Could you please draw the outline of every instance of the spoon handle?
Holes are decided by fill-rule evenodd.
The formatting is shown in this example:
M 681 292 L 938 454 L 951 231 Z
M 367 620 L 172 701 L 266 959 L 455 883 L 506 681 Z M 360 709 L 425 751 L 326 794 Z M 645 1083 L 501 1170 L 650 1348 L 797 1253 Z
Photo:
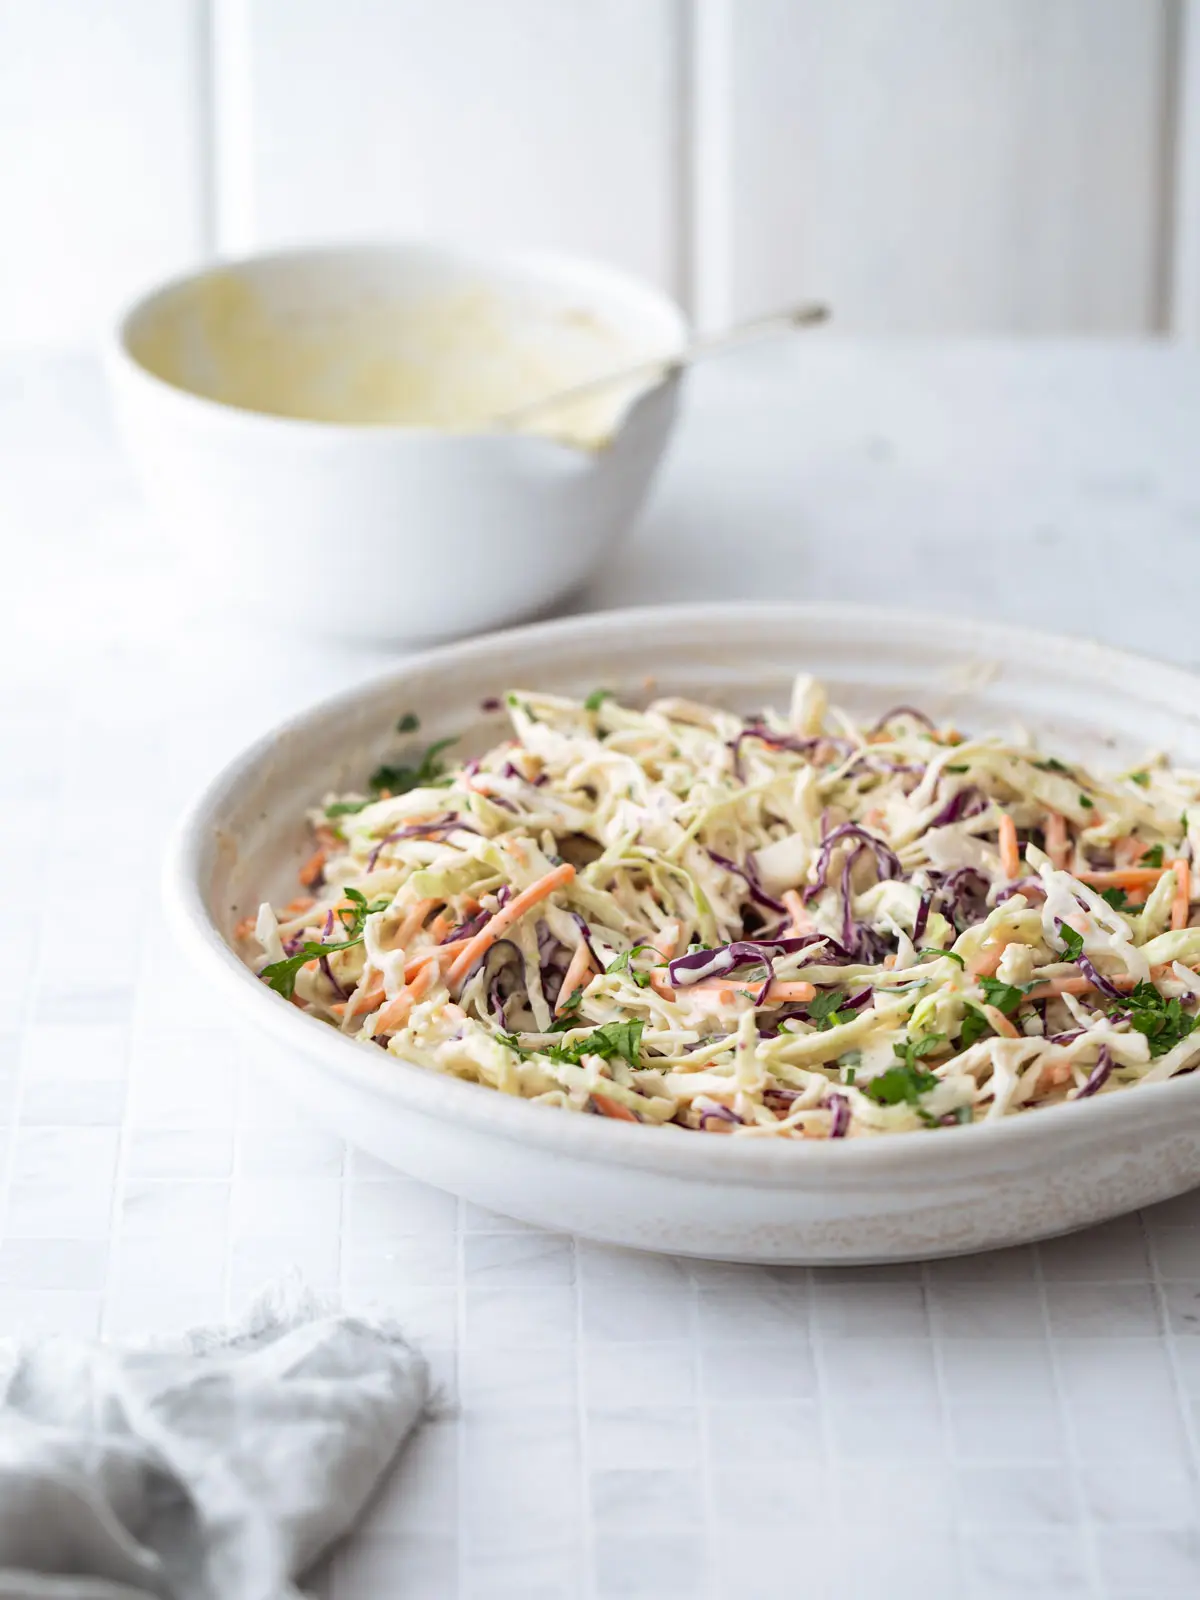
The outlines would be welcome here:
M 827 320 L 830 313 L 826 306 L 811 302 L 744 322 L 716 333 L 695 339 L 681 350 L 669 356 L 646 359 L 581 382 L 526 403 L 492 419 L 492 426 L 501 429 L 519 427 L 532 417 L 602 390 L 614 384 L 676 373 L 702 360 L 760 338 L 797 328 L 817 325 Z

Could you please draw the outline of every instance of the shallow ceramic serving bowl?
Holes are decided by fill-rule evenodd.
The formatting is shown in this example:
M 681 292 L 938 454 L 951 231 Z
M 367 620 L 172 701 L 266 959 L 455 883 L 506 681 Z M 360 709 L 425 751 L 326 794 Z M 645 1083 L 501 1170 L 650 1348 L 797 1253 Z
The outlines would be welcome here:
M 286 251 L 223 263 L 171 282 L 139 300 L 120 321 L 106 354 L 123 433 L 159 522 L 178 547 L 188 595 L 217 611 L 247 613 L 255 623 L 325 636 L 414 641 L 473 631 L 532 615 L 583 581 L 622 537 L 645 498 L 674 420 L 679 378 L 674 374 L 608 391 L 585 409 L 540 419 L 545 428 L 590 439 L 589 449 L 542 432 L 481 431 L 478 419 L 639 360 L 673 354 L 686 342 L 686 323 L 677 306 L 653 287 L 602 265 L 553 256 L 499 254 L 412 243 Z M 312 420 L 350 415 L 374 421 Z
M 969 622 L 839 607 L 710 606 L 625 611 L 527 628 L 428 653 L 274 730 L 221 773 L 185 819 L 167 866 L 167 898 L 174 926 L 191 956 L 260 1035 L 261 1062 L 328 1127 L 411 1175 L 528 1222 L 638 1248 L 765 1263 L 868 1262 L 959 1253 L 1054 1235 L 1172 1196 L 1200 1182 L 1200 1074 L 986 1124 L 835 1143 L 767 1142 L 643 1127 L 542 1107 L 438 1075 L 349 1041 L 283 1002 L 256 980 L 230 947 L 233 924 L 265 898 L 287 899 L 306 846 L 302 812 L 331 789 L 350 786 L 393 747 L 397 714 L 414 707 L 430 737 L 460 732 L 466 755 L 501 738 L 499 717 L 482 714 L 479 702 L 511 685 L 583 693 L 600 685 L 644 699 L 648 674 L 656 692 L 709 697 L 743 710 L 785 701 L 794 671 L 823 676 L 835 701 L 870 716 L 899 701 L 915 701 L 969 729 L 1029 727 L 1051 748 L 1109 767 L 1156 747 L 1191 765 L 1200 764 L 1200 683 L 1180 670 L 1080 641 Z

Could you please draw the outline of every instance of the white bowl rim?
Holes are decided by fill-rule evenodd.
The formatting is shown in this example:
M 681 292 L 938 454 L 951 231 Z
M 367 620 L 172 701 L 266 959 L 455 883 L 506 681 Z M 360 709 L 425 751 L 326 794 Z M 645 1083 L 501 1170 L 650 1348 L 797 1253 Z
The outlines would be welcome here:
M 283 720 L 225 765 L 182 816 L 165 855 L 162 891 L 169 922 L 181 945 L 237 1008 L 295 1052 L 318 1057 L 332 1076 L 390 1098 L 400 1107 L 568 1156 L 703 1182 L 707 1179 L 771 1188 L 806 1183 L 840 1189 L 896 1178 L 927 1182 L 959 1175 L 967 1163 L 1004 1162 L 1058 1143 L 1101 1143 L 1122 1120 L 1135 1125 L 1170 1102 L 1177 1112 L 1200 1103 L 1200 1072 L 1091 1099 L 1083 1108 L 1072 1102 L 965 1127 L 841 1141 L 707 1139 L 671 1125 L 651 1127 L 566 1112 L 437 1073 L 389 1054 L 385 1059 L 287 1004 L 269 991 L 225 942 L 208 911 L 198 877 L 213 813 L 284 736 L 302 733 L 309 720 L 350 708 L 363 696 L 417 673 L 531 642 L 577 641 L 635 620 L 642 631 L 678 624 L 718 628 L 732 617 L 800 627 L 817 619 L 857 628 L 919 624 L 943 636 L 961 632 L 975 650 L 1083 649 L 1111 669 L 1154 673 L 1178 690 L 1200 692 L 1200 678 L 1182 668 L 1084 638 L 998 623 L 891 608 L 822 603 L 725 602 L 624 608 L 511 628 L 422 651 Z
M 157 393 L 170 405 L 181 406 L 221 425 L 295 434 L 301 429 L 311 438 L 367 440 L 393 442 L 399 438 L 461 445 L 462 441 L 512 445 L 513 433 L 463 432 L 396 423 L 346 423 L 314 418 L 293 417 L 252 410 L 206 396 L 165 379 L 141 363 L 130 350 L 128 340 L 134 321 L 157 301 L 181 289 L 215 275 L 245 268 L 324 258 L 425 254 L 487 269 L 509 269 L 579 280 L 583 291 L 591 284 L 604 285 L 661 313 L 681 347 L 686 343 L 691 325 L 682 306 L 652 282 L 606 262 L 564 252 L 545 250 L 496 249 L 461 241 L 398 237 L 319 242 L 219 257 L 156 282 L 122 306 L 106 336 L 103 351 L 106 361 Z M 679 383 L 679 370 L 665 368 L 661 378 L 640 390 L 621 416 L 617 432 L 623 431 L 635 409 L 665 386 Z M 537 434 L 537 442 L 561 448 L 571 448 Z

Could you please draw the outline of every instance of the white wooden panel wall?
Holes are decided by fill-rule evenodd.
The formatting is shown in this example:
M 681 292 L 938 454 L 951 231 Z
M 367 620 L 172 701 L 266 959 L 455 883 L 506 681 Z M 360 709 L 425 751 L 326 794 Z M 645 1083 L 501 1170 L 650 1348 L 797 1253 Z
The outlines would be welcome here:
M 708 325 L 810 292 L 828 295 L 847 331 L 1176 332 L 1200 339 L 1200 0 L 0 0 L 0 343 L 78 340 L 141 282 L 211 253 L 327 236 L 411 233 L 541 245 L 604 256 L 674 289 Z
M 225 244 L 233 248 L 312 237 L 315 230 L 353 236 L 387 233 L 465 236 L 513 245 L 559 246 L 612 259 L 670 285 L 680 276 L 678 14 L 677 0 L 470 0 L 431 5 L 428 0 L 288 0 L 285 24 L 279 0 L 244 0 L 244 15 L 218 35 L 216 72 L 251 84 L 243 148 L 226 152 L 227 176 L 248 202 L 225 216 Z
M 1158 312 L 1165 9 L 1139 0 L 1017 0 L 964 4 L 959 0 L 858 0 L 840 7 L 820 0 L 754 0 L 737 8 L 730 63 L 732 153 L 728 168 L 731 300 L 737 310 L 788 299 L 798 285 L 827 287 L 845 321 L 861 328 L 929 332 L 988 329 L 1040 332 L 1147 328 Z
M 85 335 L 139 284 L 184 266 L 205 247 L 204 63 L 206 58 L 204 0 L 0 0 L 0 343 L 60 343 Z

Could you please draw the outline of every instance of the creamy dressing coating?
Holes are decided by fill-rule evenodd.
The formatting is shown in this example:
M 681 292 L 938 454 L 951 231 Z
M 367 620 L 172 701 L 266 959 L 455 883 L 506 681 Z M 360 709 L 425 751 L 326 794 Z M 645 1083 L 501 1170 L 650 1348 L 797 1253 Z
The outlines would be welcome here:
M 255 920 L 262 978 L 312 1015 L 408 1061 L 563 1109 L 737 1137 L 838 1138 L 960 1126 L 1163 1080 L 1200 1062 L 1200 927 L 1193 926 L 1196 778 L 1157 758 L 1108 779 L 995 735 L 969 739 L 904 705 L 863 726 L 828 705 L 821 685 L 799 679 L 787 711 L 750 717 L 669 698 L 635 710 L 600 690 L 583 701 L 519 689 L 507 697 L 512 734 L 479 759 L 444 770 L 434 749 L 416 765 L 387 768 L 362 795 L 331 796 L 311 817 L 318 848 L 303 872 L 312 893 Z

